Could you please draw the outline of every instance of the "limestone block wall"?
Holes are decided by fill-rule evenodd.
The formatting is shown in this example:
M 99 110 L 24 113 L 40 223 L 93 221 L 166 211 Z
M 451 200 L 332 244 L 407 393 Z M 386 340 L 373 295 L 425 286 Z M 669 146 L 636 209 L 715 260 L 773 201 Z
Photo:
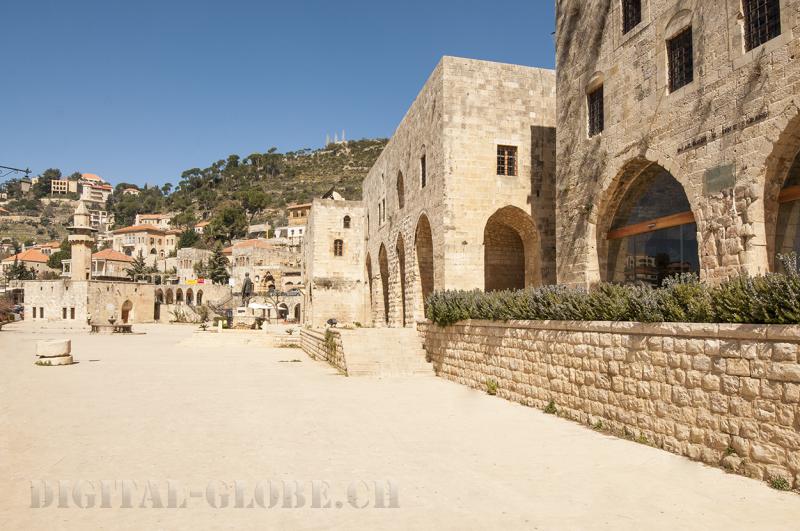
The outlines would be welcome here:
M 24 290 L 24 309 L 25 319 L 49 321 L 67 321 L 82 324 L 86 323 L 88 296 L 87 297 L 88 282 L 60 279 L 48 281 L 26 281 L 21 284 Z M 36 317 L 33 317 L 35 308 Z M 64 317 L 66 307 L 66 320 Z M 72 317 L 74 308 L 74 320 Z
M 434 70 L 363 183 L 367 241 L 367 264 L 372 322 L 377 326 L 413 326 L 415 320 L 424 318 L 424 297 L 434 290 L 484 288 L 484 235 L 489 219 L 503 208 L 516 213 L 514 230 L 526 241 L 525 256 L 536 265 L 536 283 L 555 282 L 555 74 L 550 70 L 444 56 Z M 497 175 L 497 146 L 514 146 L 517 150 L 516 175 Z
M 322 331 L 306 329 L 301 329 L 300 336 L 300 344 L 305 353 L 313 359 L 326 361 L 342 372 L 346 374 L 347 370 L 345 361 L 344 352 L 341 336 L 339 332 L 331 329 L 326 330 L 330 333 L 330 341 L 326 340 L 326 331 Z
M 123 313 L 126 303 L 130 303 L 128 323 L 149 323 L 154 322 L 155 303 L 155 284 L 143 284 L 128 282 L 117 282 L 89 281 L 87 288 L 88 297 L 87 308 L 93 322 L 106 323 L 109 318 L 114 317 L 118 322 L 122 322 Z
M 782 477 L 796 487 L 800 486 L 800 364 L 798 358 L 800 335 L 799 326 L 660 323 L 656 324 L 546 321 L 519 321 L 511 322 L 467 321 L 444 328 L 423 322 L 418 325 L 438 376 L 484 391 L 488 379 L 497 381 L 499 397 L 542 409 L 552 401 L 561 416 L 632 437 L 665 450 L 758 479 Z
M 605 239 L 616 199 L 648 164 L 656 164 L 670 172 L 684 189 L 696 221 L 701 276 L 713 282 L 744 270 L 756 274 L 772 267 L 779 191 L 800 145 L 800 0 L 780 0 L 781 35 L 746 53 L 740 2 L 711 2 L 668 0 L 642 0 L 642 22 L 623 35 L 621 1 L 564 0 L 557 2 L 558 141 L 557 198 L 558 282 L 577 285 L 596 283 L 605 274 Z M 689 25 L 692 29 L 694 80 L 672 93 L 668 87 L 666 40 Z M 588 135 L 587 91 L 603 85 L 605 130 L 594 137 Z M 715 183 L 709 179 L 718 170 L 730 177 Z
M 304 323 L 319 328 L 324 327 L 328 319 L 335 318 L 341 323 L 368 322 L 368 286 L 365 262 L 365 237 L 366 223 L 363 202 L 315 198 L 312 203 L 303 244 L 303 275 L 306 280 L 306 287 L 304 295 L 305 307 Z M 341 242 L 342 248 L 341 257 L 336 254 L 337 241 Z

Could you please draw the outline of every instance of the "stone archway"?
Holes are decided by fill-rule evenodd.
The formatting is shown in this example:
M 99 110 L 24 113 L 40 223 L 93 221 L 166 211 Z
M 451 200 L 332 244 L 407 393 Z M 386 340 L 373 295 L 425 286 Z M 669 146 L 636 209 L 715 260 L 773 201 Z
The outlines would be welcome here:
M 398 260 L 397 261 L 397 277 L 399 281 L 400 308 L 400 322 L 401 326 L 405 327 L 407 322 L 406 315 L 406 274 L 405 267 L 406 263 L 405 254 L 405 245 L 403 239 L 402 232 L 398 237 L 395 249 Z
M 155 294 L 156 302 L 160 304 L 164 304 L 164 293 L 162 289 L 157 289 Z
M 293 313 L 294 319 L 296 323 L 300 323 L 301 321 L 301 303 L 296 303 L 293 309 Z
M 764 168 L 764 225 L 768 268 L 772 271 L 776 271 L 782 269 L 776 255 L 794 251 L 800 253 L 800 110 L 795 108 L 793 117 L 775 141 Z
M 379 268 L 381 280 L 381 296 L 383 307 L 383 321 L 388 327 L 390 312 L 389 287 L 389 269 L 387 252 L 384 244 L 381 244 L 379 251 Z
M 190 306 L 194 306 L 194 294 L 192 288 L 188 288 L 186 292 L 186 304 Z
M 184 296 L 183 292 L 181 288 L 177 288 L 175 298 L 175 303 L 178 304 L 183 304 L 184 300 Z
M 173 291 L 172 289 L 168 289 L 167 288 L 166 293 L 165 301 L 167 305 L 171 305 L 174 304 L 174 298 Z
M 518 207 L 507 206 L 498 210 L 487 220 L 484 231 L 484 291 L 491 291 L 511 289 L 520 289 L 541 284 L 539 233 L 532 218 Z
M 680 182 L 666 169 L 658 163 L 642 158 L 637 158 L 628 162 L 618 174 L 614 184 L 605 195 L 599 206 L 596 228 L 596 244 L 599 280 L 613 282 L 642 282 L 657 286 L 666 278 L 675 274 L 690 272 L 700 273 L 700 265 L 696 226 L 694 216 L 686 193 Z
M 202 305 L 203 299 L 203 290 L 198 290 L 197 294 L 196 295 L 196 305 L 198 306 Z
M 419 219 L 415 231 L 415 237 L 414 244 L 415 248 L 416 266 L 415 307 L 415 314 L 417 319 L 423 319 L 426 315 L 425 301 L 432 294 L 434 287 L 434 267 L 432 233 L 430 223 L 428 217 L 423 213 Z
M 133 321 L 133 305 L 130 300 L 126 300 L 121 307 L 121 320 L 124 325 Z

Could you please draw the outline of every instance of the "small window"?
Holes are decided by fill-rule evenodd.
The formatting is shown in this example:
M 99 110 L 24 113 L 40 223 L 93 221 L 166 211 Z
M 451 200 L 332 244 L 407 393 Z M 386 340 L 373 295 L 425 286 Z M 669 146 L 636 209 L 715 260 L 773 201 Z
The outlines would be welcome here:
M 62 319 L 67 319 L 67 309 L 66 307 L 62 307 Z
M 74 320 L 75 318 L 75 309 L 76 308 L 72 307 L 70 309 L 70 319 Z
M 693 59 L 692 28 L 689 27 L 667 42 L 669 70 L 669 86 L 670 92 L 677 90 L 693 81 Z
M 517 174 L 517 146 L 505 146 L 499 145 L 497 148 L 497 175 L 516 176 Z
M 590 138 L 600 133 L 604 130 L 604 103 L 603 86 L 601 85 L 587 95 L 588 113 L 588 129 Z
M 351 227 L 351 219 L 349 215 L 346 215 L 343 219 L 343 228 L 348 229 Z
M 334 240 L 334 256 L 340 257 L 343 256 L 343 240 L 339 239 L 335 239 L 337 240 Z
M 398 208 L 400 209 L 404 208 L 404 189 L 405 191 L 404 182 L 404 178 L 402 172 L 398 172 L 396 184 L 396 188 L 398 199 Z
M 425 187 L 427 183 L 427 178 L 426 159 L 426 155 L 422 155 L 420 160 L 421 182 L 421 187 Z
M 39 310 L 40 318 L 44 318 L 45 316 L 44 312 L 44 308 L 43 307 L 39 307 Z
M 623 35 L 629 32 L 641 22 L 641 15 L 642 11 L 641 6 L 641 0 L 622 0 Z
M 32 307 L 32 318 L 37 318 L 37 309 L 36 307 Z
M 780 12 L 780 4 L 779 0 L 743 0 L 744 29 L 746 50 L 749 51 L 780 35 L 781 31 Z

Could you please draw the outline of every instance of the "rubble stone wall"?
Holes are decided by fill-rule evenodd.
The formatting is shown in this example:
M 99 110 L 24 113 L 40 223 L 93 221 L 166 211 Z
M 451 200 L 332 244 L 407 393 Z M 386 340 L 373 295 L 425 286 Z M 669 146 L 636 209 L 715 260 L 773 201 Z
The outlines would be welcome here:
M 798 361 L 800 326 L 661 323 L 657 324 L 548 321 L 515 321 L 504 323 L 485 321 L 465 321 L 445 328 L 422 322 L 418 328 L 438 376 L 484 391 L 489 379 L 496 381 L 498 396 L 536 408 L 544 408 L 552 401 L 559 414 L 574 420 L 617 433 L 690 458 L 759 479 L 785 478 L 789 483 L 800 487 L 800 365 Z

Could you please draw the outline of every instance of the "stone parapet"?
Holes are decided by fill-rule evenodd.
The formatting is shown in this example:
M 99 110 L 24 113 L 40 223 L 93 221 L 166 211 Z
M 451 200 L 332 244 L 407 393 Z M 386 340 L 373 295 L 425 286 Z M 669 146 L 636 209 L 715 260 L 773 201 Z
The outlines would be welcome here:
M 559 415 L 635 439 L 668 451 L 758 479 L 784 478 L 796 488 L 800 486 L 800 365 L 798 361 L 799 326 L 714 324 L 543 321 L 465 321 L 445 328 L 425 322 L 417 325 L 438 376 L 484 391 L 490 378 L 497 383 L 497 395 L 531 407 L 544 408 L 552 402 Z
M 300 344 L 304 352 L 313 359 L 326 361 L 340 371 L 347 375 L 347 370 L 341 336 L 340 332 L 330 329 L 323 331 L 308 329 L 302 329 L 300 333 Z

